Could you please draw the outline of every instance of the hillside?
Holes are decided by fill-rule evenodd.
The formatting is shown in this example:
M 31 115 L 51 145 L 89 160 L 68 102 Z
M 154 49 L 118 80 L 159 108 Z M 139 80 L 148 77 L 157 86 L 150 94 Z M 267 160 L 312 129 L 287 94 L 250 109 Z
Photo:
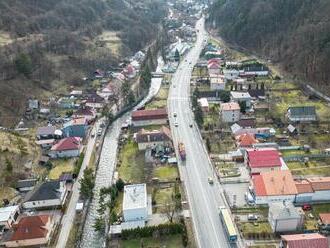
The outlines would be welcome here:
M 1 0 L 0 5 L 0 86 L 0 125 L 12 126 L 17 122 L 25 108 L 26 99 L 33 96 L 48 95 L 65 92 L 69 85 L 83 86 L 82 78 L 96 68 L 106 69 L 115 64 L 122 58 L 146 46 L 157 34 L 158 25 L 166 12 L 163 0 L 143 0 L 139 1 L 111 0 L 60 0 L 56 1 L 46 0 Z
M 324 0 L 292 0 L 288 1 L 278 0 L 267 1 L 263 0 L 254 0 L 250 1 L 240 0 L 217 0 L 210 9 L 210 13 L 209 24 L 218 30 L 220 35 L 226 40 L 233 44 L 247 49 L 280 64 L 285 71 L 290 73 L 300 79 L 309 81 L 322 90 L 329 90 L 330 76 L 329 72 L 330 52 L 330 21 L 329 17 L 330 9 L 330 1 Z

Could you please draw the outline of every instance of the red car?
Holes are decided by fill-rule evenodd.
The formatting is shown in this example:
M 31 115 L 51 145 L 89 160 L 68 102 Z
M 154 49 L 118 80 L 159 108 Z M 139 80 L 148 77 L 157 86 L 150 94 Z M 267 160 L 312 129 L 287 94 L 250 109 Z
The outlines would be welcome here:
M 312 208 L 313 207 L 309 204 L 304 204 L 302 207 L 303 210 L 306 211 L 310 211 Z

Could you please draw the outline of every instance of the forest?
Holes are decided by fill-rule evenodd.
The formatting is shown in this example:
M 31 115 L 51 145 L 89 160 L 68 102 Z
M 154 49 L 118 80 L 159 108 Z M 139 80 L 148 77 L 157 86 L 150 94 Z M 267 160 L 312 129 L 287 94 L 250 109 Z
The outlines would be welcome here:
M 232 44 L 250 51 L 279 64 L 284 71 L 290 74 L 294 78 L 303 82 L 308 82 L 320 89 L 330 92 L 330 76 L 329 72 L 330 52 L 330 1 L 326 0 L 255 0 L 248 1 L 242 0 L 216 0 L 210 11 L 208 23 L 212 28 L 216 28 L 222 38 Z
M 27 98 L 40 95 L 46 92 L 51 92 L 65 86 L 82 84 L 82 77 L 97 68 L 106 69 L 117 64 L 119 60 L 145 47 L 156 37 L 162 20 L 166 13 L 166 6 L 164 0 L 143 0 L 139 1 L 123 0 L 59 0 L 55 1 L 49 0 L 1 0 L 0 5 L 0 95 L 2 100 L 0 104 L 0 125 L 13 124 L 24 110 Z M 115 54 L 105 46 L 96 42 L 96 38 L 105 32 L 114 33 L 121 43 Z

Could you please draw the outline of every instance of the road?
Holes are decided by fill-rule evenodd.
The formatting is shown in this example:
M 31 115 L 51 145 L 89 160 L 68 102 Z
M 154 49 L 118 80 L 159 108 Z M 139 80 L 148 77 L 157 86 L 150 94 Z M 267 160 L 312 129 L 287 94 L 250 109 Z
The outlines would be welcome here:
M 56 247 L 61 248 L 65 247 L 66 243 L 68 239 L 71 228 L 72 227 L 75 216 L 76 210 L 76 205 L 79 199 L 79 192 L 80 186 L 79 179 L 83 176 L 83 172 L 89 163 L 94 147 L 96 140 L 96 134 L 94 138 L 90 136 L 86 147 L 84 159 L 78 176 L 73 186 L 72 191 L 71 197 L 65 214 L 63 216 L 62 221 L 62 225 L 58 239 Z M 94 132 L 96 133 L 97 127 L 97 122 L 93 127 L 91 133 Z
M 204 17 L 196 23 L 197 35 L 197 40 L 194 46 L 182 61 L 173 77 L 168 100 L 168 110 L 174 145 L 176 148 L 179 141 L 185 144 L 187 157 L 185 163 L 179 163 L 180 177 L 184 184 L 190 206 L 193 222 L 196 240 L 199 247 L 206 248 L 222 248 L 231 247 L 228 241 L 218 213 L 218 206 L 223 205 L 227 206 L 223 196 L 223 190 L 218 180 L 215 180 L 214 185 L 209 185 L 208 180 L 209 175 L 216 179 L 216 176 L 204 145 L 198 128 L 195 123 L 189 100 L 190 94 L 190 80 L 193 66 L 197 61 L 207 38 L 207 34 L 204 27 Z M 173 123 L 178 122 L 177 128 Z M 178 114 L 174 119 L 174 112 Z M 193 128 L 188 126 L 193 123 Z

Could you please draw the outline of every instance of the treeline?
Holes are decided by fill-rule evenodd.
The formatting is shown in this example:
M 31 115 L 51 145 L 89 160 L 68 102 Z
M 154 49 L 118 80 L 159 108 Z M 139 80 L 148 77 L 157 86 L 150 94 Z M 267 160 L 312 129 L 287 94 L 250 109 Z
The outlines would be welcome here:
M 326 0 L 274 0 L 270 1 L 258 0 L 247 1 L 241 0 L 217 0 L 211 8 L 210 13 L 209 24 L 218 29 L 222 37 L 231 42 L 248 49 L 256 52 L 270 59 L 275 62 L 280 62 L 284 69 L 300 79 L 308 80 L 316 84 L 321 88 L 325 88 L 330 81 L 329 67 L 330 57 L 330 1 Z

